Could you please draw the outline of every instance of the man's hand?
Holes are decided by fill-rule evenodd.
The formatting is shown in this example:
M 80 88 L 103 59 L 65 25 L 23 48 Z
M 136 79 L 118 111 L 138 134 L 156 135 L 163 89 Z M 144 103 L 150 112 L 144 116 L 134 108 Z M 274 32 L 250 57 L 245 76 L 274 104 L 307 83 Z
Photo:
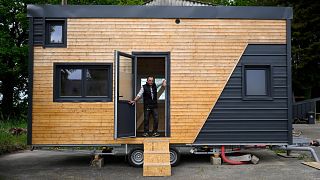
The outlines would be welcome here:
M 133 100 L 127 102 L 130 103 L 128 104 L 134 105 L 136 102 Z
M 162 86 L 165 87 L 166 87 L 166 82 L 165 78 L 162 82 Z

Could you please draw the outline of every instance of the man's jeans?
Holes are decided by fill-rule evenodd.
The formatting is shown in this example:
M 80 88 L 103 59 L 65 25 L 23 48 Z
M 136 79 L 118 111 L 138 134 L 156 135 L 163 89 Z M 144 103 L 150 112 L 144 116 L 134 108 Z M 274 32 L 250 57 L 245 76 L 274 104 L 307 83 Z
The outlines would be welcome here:
M 147 108 L 144 108 L 144 131 L 145 133 L 149 132 L 149 125 L 150 115 L 152 114 L 154 121 L 153 128 L 153 132 L 157 132 L 158 128 L 158 120 L 159 122 L 158 112 L 157 108 L 151 108 L 153 109 L 149 108 L 151 109 Z

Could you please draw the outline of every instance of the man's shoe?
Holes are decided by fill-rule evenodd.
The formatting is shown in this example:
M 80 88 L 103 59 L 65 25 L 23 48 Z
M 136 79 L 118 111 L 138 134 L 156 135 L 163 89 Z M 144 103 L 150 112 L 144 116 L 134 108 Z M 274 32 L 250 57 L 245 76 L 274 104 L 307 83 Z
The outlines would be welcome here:
M 148 137 L 150 135 L 147 133 L 143 133 L 142 136 L 144 137 Z
M 155 137 L 159 137 L 161 135 L 157 132 L 154 132 L 153 135 Z

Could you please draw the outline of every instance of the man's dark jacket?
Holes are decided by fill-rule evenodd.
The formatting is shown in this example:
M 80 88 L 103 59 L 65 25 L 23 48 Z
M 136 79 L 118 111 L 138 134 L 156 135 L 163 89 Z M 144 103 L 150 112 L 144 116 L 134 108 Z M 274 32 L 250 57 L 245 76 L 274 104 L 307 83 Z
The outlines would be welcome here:
M 150 108 L 148 109 L 156 108 L 158 107 L 157 100 L 157 88 L 154 82 L 151 86 L 153 93 L 153 100 L 151 94 L 150 86 L 147 82 L 144 86 L 143 84 L 144 93 L 143 94 L 144 108 Z

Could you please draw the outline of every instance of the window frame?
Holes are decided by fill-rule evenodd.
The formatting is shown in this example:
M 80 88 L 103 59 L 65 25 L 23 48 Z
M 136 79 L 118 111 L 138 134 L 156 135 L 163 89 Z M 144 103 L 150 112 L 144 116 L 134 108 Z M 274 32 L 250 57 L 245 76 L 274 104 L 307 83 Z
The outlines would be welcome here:
M 53 76 L 53 102 L 112 102 L 113 86 L 113 64 L 111 63 L 54 63 Z M 107 68 L 108 72 L 107 91 L 107 96 L 85 96 L 86 88 L 87 90 L 86 83 L 86 70 L 90 68 Z M 61 82 L 60 69 L 62 69 L 63 68 L 77 68 L 82 70 L 81 89 L 81 96 L 74 96 L 76 97 L 68 96 L 61 96 L 60 92 L 61 88 Z
M 273 100 L 273 85 L 272 70 L 272 66 L 269 64 L 242 64 L 242 99 L 245 100 Z M 265 70 L 266 72 L 266 88 L 267 95 L 247 95 L 246 92 L 247 89 L 246 84 L 246 70 Z
M 45 30 L 44 43 L 44 47 L 67 47 L 67 20 L 65 19 L 46 19 L 45 22 Z M 50 42 L 50 38 L 49 27 L 53 25 L 62 25 L 62 43 L 52 43 Z

